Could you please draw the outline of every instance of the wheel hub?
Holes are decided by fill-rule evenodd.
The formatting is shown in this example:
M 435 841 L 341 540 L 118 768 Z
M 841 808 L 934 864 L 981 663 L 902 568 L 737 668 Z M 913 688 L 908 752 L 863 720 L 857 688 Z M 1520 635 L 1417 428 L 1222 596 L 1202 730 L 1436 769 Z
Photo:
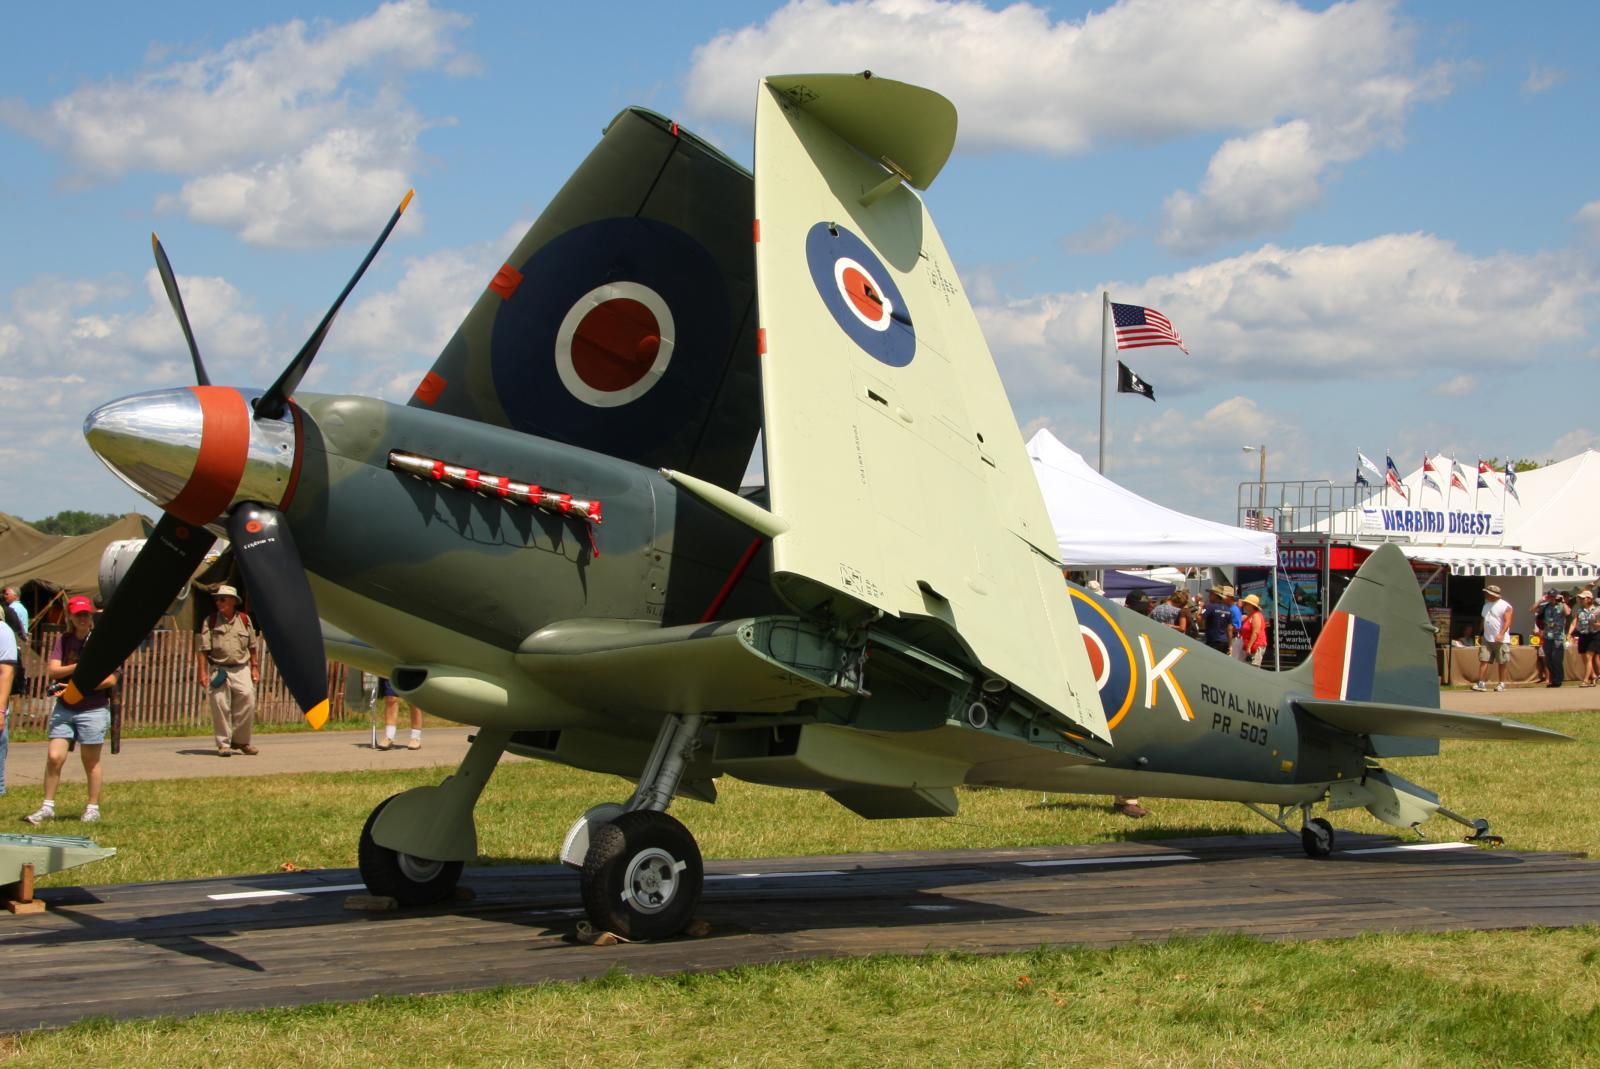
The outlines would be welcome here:
M 671 903 L 679 885 L 679 874 L 686 866 L 685 862 L 674 858 L 666 851 L 659 848 L 650 848 L 640 852 L 630 861 L 624 875 L 622 899 L 639 912 L 650 914 L 659 913 Z
M 401 872 L 407 879 L 419 884 L 428 882 L 437 877 L 442 870 L 444 862 L 420 858 L 404 853 L 396 853 L 397 864 Z

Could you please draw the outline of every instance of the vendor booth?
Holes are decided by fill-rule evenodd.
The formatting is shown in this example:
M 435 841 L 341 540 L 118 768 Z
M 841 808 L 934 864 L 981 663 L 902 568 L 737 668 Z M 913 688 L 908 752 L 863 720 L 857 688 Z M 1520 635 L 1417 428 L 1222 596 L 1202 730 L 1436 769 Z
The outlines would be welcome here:
M 1485 584 L 1494 583 L 1514 608 L 1512 678 L 1530 682 L 1536 675 L 1532 608 L 1548 586 L 1571 591 L 1595 581 L 1600 558 L 1600 453 L 1590 451 L 1540 469 L 1517 473 L 1509 488 L 1502 473 L 1484 471 L 1480 488 L 1476 462 L 1456 469 L 1474 489 L 1466 492 L 1452 481 L 1452 459 L 1432 456 L 1429 470 L 1419 468 L 1401 481 L 1404 491 L 1372 486 L 1339 486 L 1326 481 L 1240 485 L 1239 515 L 1263 509 L 1281 532 L 1277 586 L 1288 618 L 1282 630 L 1285 664 L 1309 651 L 1326 616 L 1363 560 L 1379 545 L 1393 541 L 1411 561 L 1439 639 L 1441 675 L 1448 683 L 1476 680 L 1476 649 Z M 1260 571 L 1240 574 L 1241 590 L 1267 578 Z

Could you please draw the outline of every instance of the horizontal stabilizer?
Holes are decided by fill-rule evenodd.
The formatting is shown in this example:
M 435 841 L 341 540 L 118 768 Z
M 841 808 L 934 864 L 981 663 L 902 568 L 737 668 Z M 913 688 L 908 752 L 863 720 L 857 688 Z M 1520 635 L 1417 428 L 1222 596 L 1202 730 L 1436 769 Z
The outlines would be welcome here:
M 1559 732 L 1504 718 L 1436 709 L 1372 702 L 1302 699 L 1294 699 L 1299 709 L 1338 729 L 1352 733 L 1448 739 L 1536 741 L 1572 741 L 1571 737 Z
M 801 701 L 845 696 L 857 692 L 849 670 L 850 655 L 815 627 L 790 617 L 764 617 L 662 628 L 650 623 L 581 619 L 552 624 L 529 637 L 518 650 L 517 661 L 541 685 L 590 709 L 609 712 L 782 712 L 794 709 Z

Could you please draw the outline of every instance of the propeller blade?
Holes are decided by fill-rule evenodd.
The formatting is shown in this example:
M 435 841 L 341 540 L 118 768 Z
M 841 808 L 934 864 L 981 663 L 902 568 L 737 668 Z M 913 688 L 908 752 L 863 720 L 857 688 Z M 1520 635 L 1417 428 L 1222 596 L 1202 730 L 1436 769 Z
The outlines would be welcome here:
M 213 534 L 165 512 L 116 589 L 101 619 L 85 644 L 63 698 L 74 703 L 93 690 L 146 638 L 183 585 L 187 583 L 216 539 Z
M 205 386 L 210 384 L 181 296 L 175 275 L 163 247 L 156 234 L 152 232 L 152 244 L 158 270 L 170 303 L 179 322 L 193 360 L 198 385 Z
M 254 413 L 256 418 L 277 418 L 282 416 L 289 396 L 299 384 L 319 350 L 337 313 L 392 232 L 412 199 L 415 190 L 408 190 L 375 243 L 318 326 L 299 352 L 267 391 L 255 402 Z
M 275 509 L 249 501 L 236 508 L 228 519 L 228 532 L 258 622 L 285 683 L 312 727 L 322 728 L 329 716 L 326 660 L 316 605 L 286 519 Z

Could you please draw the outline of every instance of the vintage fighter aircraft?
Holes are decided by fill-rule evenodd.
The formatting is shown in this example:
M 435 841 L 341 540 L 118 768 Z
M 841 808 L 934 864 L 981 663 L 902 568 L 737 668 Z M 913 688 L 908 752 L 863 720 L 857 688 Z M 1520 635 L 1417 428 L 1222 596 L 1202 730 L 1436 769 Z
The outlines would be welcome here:
M 665 811 L 678 793 L 713 801 L 717 776 L 822 791 L 865 818 L 952 815 L 961 784 L 1226 799 L 1302 812 L 1307 850 L 1328 853 L 1332 828 L 1309 813 L 1323 799 L 1411 827 L 1437 808 L 1436 798 L 1380 769 L 1377 758 L 1436 750 L 1438 737 L 1559 738 L 1536 728 L 1439 712 L 1430 631 L 1416 584 L 1397 551 L 1375 553 L 1341 603 L 1308 668 L 1278 676 L 1226 661 L 1173 632 L 1068 585 L 1018 428 L 958 277 L 921 199 L 955 141 L 955 109 L 929 90 L 863 74 L 771 77 L 758 88 L 755 177 L 672 122 L 626 109 L 511 255 L 405 407 L 357 396 L 293 395 L 346 297 L 404 210 L 405 202 L 301 352 L 266 391 L 211 386 L 160 242 L 155 257 L 193 358 L 198 385 L 116 400 L 89 415 L 84 433 L 106 463 L 165 511 L 152 537 L 117 589 L 72 681 L 80 689 L 100 679 L 134 648 L 219 531 L 231 538 L 254 610 L 293 694 L 316 725 L 328 715 L 325 655 L 390 677 L 401 696 L 480 730 L 455 775 L 379 803 L 360 834 L 359 869 L 371 890 L 417 905 L 446 898 L 476 851 L 473 807 L 503 751 L 621 775 L 638 784 L 628 800 L 599 804 L 577 819 L 561 848 L 595 925 L 635 938 L 670 936 L 690 920 L 702 889 L 702 861 L 691 832 Z M 758 431 L 764 432 L 766 489 L 741 494 L 739 481 Z

